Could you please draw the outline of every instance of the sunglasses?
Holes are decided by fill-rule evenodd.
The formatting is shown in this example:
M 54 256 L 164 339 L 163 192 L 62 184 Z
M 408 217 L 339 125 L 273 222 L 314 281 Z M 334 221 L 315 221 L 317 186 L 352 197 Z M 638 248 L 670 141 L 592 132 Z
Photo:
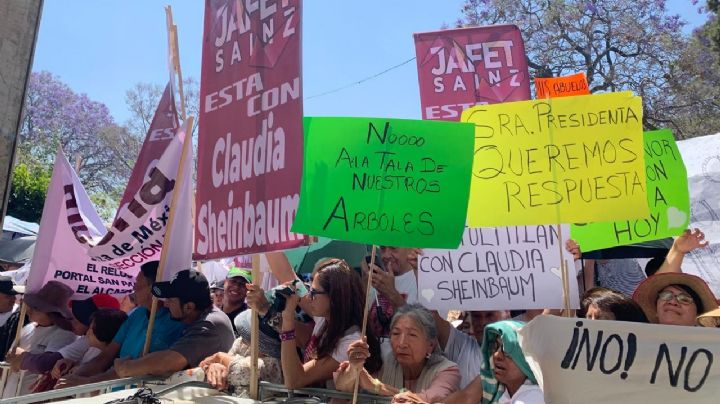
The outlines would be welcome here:
M 663 291 L 658 294 L 658 299 L 662 301 L 670 301 L 674 299 L 680 304 L 684 305 L 688 305 L 694 302 L 693 298 L 689 295 L 685 293 L 680 293 L 676 295 L 671 291 Z
M 329 293 L 325 291 L 320 291 L 314 288 L 310 287 L 309 289 L 309 293 L 311 300 L 315 300 L 316 295 L 326 295 Z

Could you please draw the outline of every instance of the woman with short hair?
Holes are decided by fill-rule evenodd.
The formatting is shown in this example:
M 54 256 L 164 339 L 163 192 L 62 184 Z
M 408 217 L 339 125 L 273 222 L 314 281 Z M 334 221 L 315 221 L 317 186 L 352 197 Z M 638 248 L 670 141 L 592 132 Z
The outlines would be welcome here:
M 459 389 L 460 373 L 456 364 L 446 359 L 442 354 L 437 344 L 437 331 L 432 314 L 420 304 L 404 305 L 396 311 L 390 326 L 390 342 L 393 353 L 383 358 L 383 366 L 379 373 L 380 379 L 375 378 L 362 366 L 371 355 L 365 342 L 361 340 L 353 342 L 348 349 L 349 362 L 342 363 L 336 375 L 336 385 L 339 390 L 353 392 L 355 379 L 360 378 L 359 387 L 371 393 L 387 396 L 394 396 L 395 401 L 441 402 L 449 395 Z

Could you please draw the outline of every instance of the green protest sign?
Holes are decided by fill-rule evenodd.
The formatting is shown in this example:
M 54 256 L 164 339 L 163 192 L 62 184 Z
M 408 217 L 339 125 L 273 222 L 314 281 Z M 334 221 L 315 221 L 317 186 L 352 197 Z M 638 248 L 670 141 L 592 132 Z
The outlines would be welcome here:
M 647 184 L 647 198 L 651 216 L 642 219 L 592 223 L 571 226 L 571 237 L 576 240 L 583 251 L 590 251 L 617 246 L 627 245 L 679 235 L 688 226 L 690 210 L 687 172 L 671 131 L 667 129 L 644 132 L 644 150 Z
M 299 206 L 292 229 L 293 232 L 371 244 L 411 247 L 457 248 L 460 243 L 466 219 L 473 154 L 474 128 L 472 124 L 452 122 L 371 118 L 313 118 L 304 119 L 305 147 L 304 164 Z

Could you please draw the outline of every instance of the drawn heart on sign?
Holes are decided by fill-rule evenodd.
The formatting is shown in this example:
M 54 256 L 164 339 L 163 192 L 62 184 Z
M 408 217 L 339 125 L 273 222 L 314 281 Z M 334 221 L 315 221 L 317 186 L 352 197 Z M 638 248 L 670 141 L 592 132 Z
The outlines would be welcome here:
M 685 228 L 686 226 L 687 214 L 675 207 L 669 207 L 667 211 L 668 223 L 668 228 Z
M 429 302 L 431 302 L 433 298 L 435 293 L 434 290 L 430 289 L 423 289 L 421 292 L 422 297 L 426 299 Z
M 562 276 L 561 269 L 556 267 L 552 267 L 551 269 L 550 267 L 550 272 L 552 273 L 559 278 L 562 279 Z

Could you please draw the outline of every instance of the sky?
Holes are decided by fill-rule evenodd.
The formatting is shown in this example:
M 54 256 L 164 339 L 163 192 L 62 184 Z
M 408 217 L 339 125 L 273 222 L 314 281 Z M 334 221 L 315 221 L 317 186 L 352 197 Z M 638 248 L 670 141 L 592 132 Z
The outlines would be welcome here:
M 368 81 L 325 95 L 319 95 L 351 84 L 402 63 L 415 56 L 412 33 L 439 30 L 444 24 L 452 25 L 460 15 L 462 0 L 365 0 L 361 1 L 307 0 L 303 2 L 303 55 L 304 115 L 309 116 L 358 116 L 420 119 L 420 104 L 415 61 L 410 62 Z M 46 70 L 56 75 L 76 92 L 87 94 L 91 99 L 105 103 L 118 123 L 123 123 L 130 117 L 125 102 L 125 93 L 137 83 L 142 82 L 164 85 L 169 77 L 166 59 L 167 40 L 164 5 L 171 4 L 178 31 L 181 63 L 184 77 L 200 78 L 200 68 L 204 2 L 200 0 L 72 0 L 45 0 L 33 66 L 34 71 Z M 687 32 L 706 21 L 689 0 L 667 0 L 670 11 L 679 14 L 688 21 Z

